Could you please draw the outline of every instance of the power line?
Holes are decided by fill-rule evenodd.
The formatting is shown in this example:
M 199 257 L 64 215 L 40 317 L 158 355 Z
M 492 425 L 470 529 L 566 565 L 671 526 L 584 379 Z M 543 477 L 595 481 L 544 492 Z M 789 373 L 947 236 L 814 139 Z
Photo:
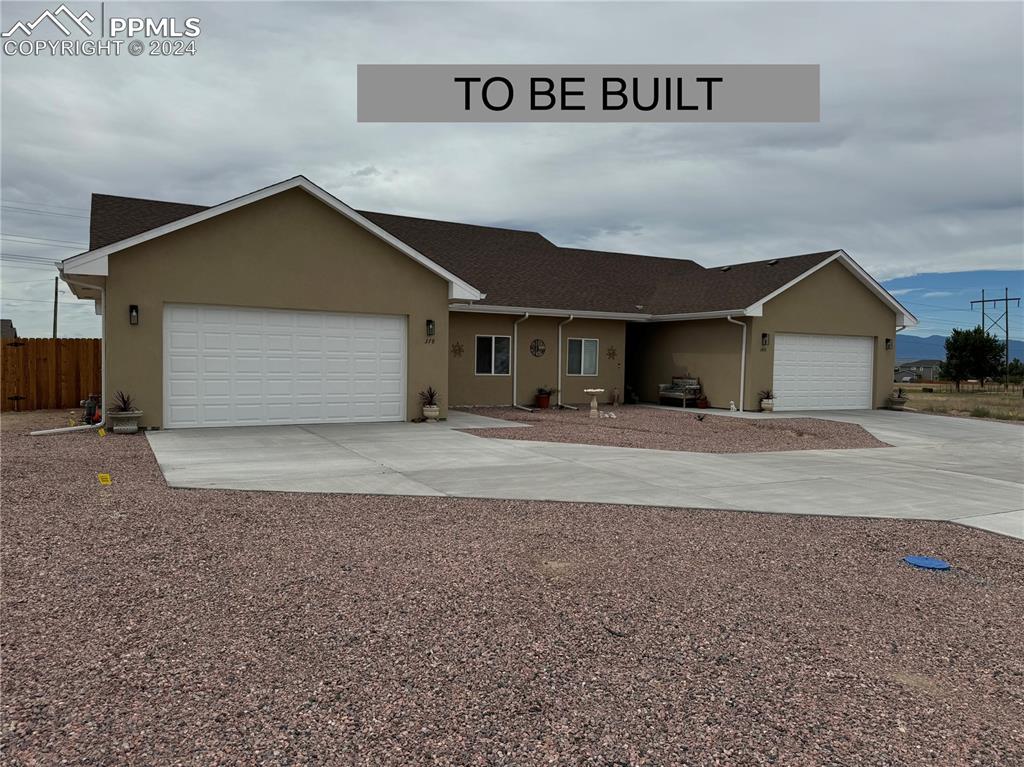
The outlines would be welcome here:
M 46 260 L 51 257 L 42 254 L 38 255 L 6 252 L 0 252 L 0 257 L 13 258 L 21 258 L 37 260 Z
M 946 306 L 922 302 L 910 301 L 902 301 L 903 304 L 921 306 L 946 310 L 971 313 L 974 310 Z
M 9 263 L 5 263 L 3 267 L 5 269 L 43 269 L 47 268 L 46 264 L 34 265 L 22 262 Z M 6 257 L 0 255 L 0 262 L 5 261 Z M 49 262 L 51 268 L 53 268 L 53 263 Z
M 12 298 L 0 297 L 0 304 L 11 301 L 18 302 L 25 302 L 51 304 L 54 302 L 50 299 L 39 299 L 17 298 Z M 71 306 L 80 305 L 92 308 L 81 302 L 93 299 L 82 299 L 79 301 L 59 301 L 59 304 Z
M 68 247 L 72 248 L 87 247 L 84 243 L 61 240 L 22 235 L 0 234 L 0 238 L 17 240 L 27 242 L 30 244 L 53 244 L 59 247 Z
M 5 262 L 10 262 L 15 265 L 30 266 L 37 268 L 55 268 L 57 261 L 31 258 L 4 256 L 0 256 L 0 261 Z
M 89 212 L 88 208 L 65 206 L 28 200 L 11 200 L 4 204 L 13 204 L 23 206 L 30 206 L 54 208 L 73 211 L 84 212 Z
M 0 207 L 6 210 L 35 215 L 45 215 L 87 220 L 91 217 L 83 215 L 50 211 L 36 210 L 8 205 L 0 205 Z
M 0 258 L 7 258 L 20 259 L 44 262 L 53 263 L 51 259 L 55 257 L 44 255 L 38 255 L 4 252 L 0 252 Z

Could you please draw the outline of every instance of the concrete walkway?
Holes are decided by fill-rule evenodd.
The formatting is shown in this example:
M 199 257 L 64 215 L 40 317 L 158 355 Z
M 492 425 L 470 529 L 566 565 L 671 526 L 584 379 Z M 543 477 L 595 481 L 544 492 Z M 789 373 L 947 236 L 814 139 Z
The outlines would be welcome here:
M 797 513 L 949 520 L 1024 539 L 1024 426 L 885 410 L 773 414 L 767 417 L 811 416 L 859 423 L 893 448 L 741 454 L 689 453 L 553 443 L 485 439 L 454 430 L 489 427 L 530 428 L 524 425 L 454 411 L 447 423 L 344 424 L 152 431 L 147 436 L 169 485 L 175 487 L 476 497 L 596 502 Z

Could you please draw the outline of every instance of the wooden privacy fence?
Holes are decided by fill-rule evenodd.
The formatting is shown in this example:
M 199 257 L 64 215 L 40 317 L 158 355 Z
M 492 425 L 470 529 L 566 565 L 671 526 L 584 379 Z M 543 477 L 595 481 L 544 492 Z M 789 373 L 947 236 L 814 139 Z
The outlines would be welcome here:
M 80 402 L 91 394 L 100 394 L 101 380 L 101 339 L 18 339 L 4 340 L 0 357 L 0 407 L 3 411 L 16 410 L 24 411 L 29 410 L 78 407 Z

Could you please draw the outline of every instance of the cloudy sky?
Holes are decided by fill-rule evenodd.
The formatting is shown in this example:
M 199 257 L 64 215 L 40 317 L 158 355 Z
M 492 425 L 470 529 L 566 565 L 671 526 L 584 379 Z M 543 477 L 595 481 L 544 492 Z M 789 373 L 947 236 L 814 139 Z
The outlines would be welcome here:
M 106 15 L 199 16 L 203 23 L 195 57 L 2 57 L 2 310 L 25 336 L 50 334 L 53 269 L 41 261 L 73 255 L 87 241 L 89 194 L 99 192 L 212 204 L 301 173 L 357 208 L 535 229 L 562 245 L 690 258 L 711 265 L 842 247 L 896 291 L 921 318 L 920 336 L 975 322 L 967 303 L 978 287 L 1023 289 L 1024 198 L 1022 5 L 1018 3 L 658 3 L 371 3 L 107 3 Z M 820 63 L 822 122 L 802 125 L 529 125 L 380 125 L 355 122 L 357 63 Z M 60 335 L 98 335 L 90 303 L 75 300 L 63 290 Z M 38 15 L 44 4 L 3 3 L 2 26 Z M 1022 314 L 1013 310 L 1014 337 L 1022 337 Z M 99 17 L 98 4 L 68 2 L 75 10 L 89 8 Z

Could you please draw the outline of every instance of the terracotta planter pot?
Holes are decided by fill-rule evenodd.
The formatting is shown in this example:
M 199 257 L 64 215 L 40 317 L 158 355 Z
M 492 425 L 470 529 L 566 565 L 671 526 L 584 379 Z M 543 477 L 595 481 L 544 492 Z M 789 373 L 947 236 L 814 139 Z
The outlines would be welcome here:
M 696 404 L 698 408 L 704 409 L 709 408 L 709 404 L 708 400 L 698 400 Z
M 537 393 L 535 397 L 535 401 L 536 407 L 542 409 L 546 409 L 550 407 L 551 394 L 541 394 Z

